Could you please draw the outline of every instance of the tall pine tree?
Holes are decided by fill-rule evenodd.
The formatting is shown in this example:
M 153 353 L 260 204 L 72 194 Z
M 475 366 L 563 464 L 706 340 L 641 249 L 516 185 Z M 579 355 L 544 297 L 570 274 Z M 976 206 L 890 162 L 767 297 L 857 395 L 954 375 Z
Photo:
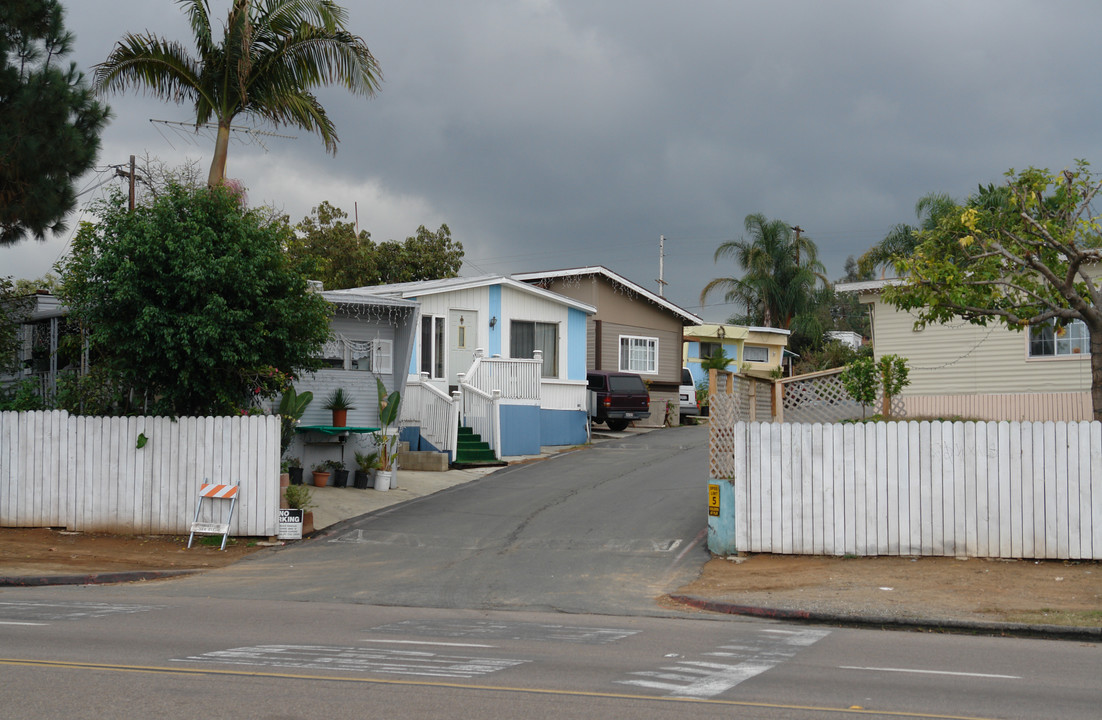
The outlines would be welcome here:
M 0 3 L 0 245 L 11 245 L 30 235 L 42 241 L 48 232 L 64 230 L 63 218 L 76 206 L 75 180 L 93 166 L 99 147 L 99 134 L 110 112 L 96 101 L 91 90 L 74 64 L 63 61 L 72 48 L 73 36 L 64 29 L 62 8 L 56 0 L 26 0 Z

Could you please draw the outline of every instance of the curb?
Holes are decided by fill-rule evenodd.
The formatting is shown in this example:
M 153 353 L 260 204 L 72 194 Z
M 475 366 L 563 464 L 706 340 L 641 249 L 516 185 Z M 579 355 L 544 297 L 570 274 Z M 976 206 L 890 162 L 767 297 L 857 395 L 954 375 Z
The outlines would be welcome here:
M 37 587 L 63 585 L 82 585 L 119 583 L 161 579 L 204 572 L 201 570 L 189 569 L 183 570 L 107 572 L 78 575 L 49 575 L 0 577 L 0 587 Z
M 887 629 L 1028 638 L 1083 641 L 1102 643 L 1102 627 L 1085 627 L 940 619 L 919 619 L 850 615 L 742 605 L 691 596 L 669 595 L 670 600 L 689 607 L 712 612 L 770 619 L 852 627 Z

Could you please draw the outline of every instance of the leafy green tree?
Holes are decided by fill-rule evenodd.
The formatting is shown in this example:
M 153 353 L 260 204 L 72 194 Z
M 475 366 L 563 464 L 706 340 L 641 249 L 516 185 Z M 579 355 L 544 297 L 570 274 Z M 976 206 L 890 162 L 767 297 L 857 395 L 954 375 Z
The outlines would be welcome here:
M 464 253 L 461 243 L 453 240 L 447 225 L 442 225 L 435 233 L 419 226 L 416 236 L 408 237 L 404 242 L 390 241 L 376 244 L 370 237 L 370 233 L 362 230 L 357 234 L 353 223 L 347 221 L 348 213 L 323 201 L 311 214 L 296 225 L 296 234 L 287 242 L 287 252 L 291 258 L 309 268 L 312 279 L 320 280 L 326 289 L 341 289 L 391 283 L 455 277 L 461 267 Z
M 462 244 L 452 239 L 450 229 L 445 223 L 435 232 L 430 231 L 424 226 L 419 226 L 415 236 L 407 237 L 403 242 L 389 241 L 378 244 L 376 248 L 376 259 L 379 281 L 385 283 L 407 282 L 455 277 L 461 268 L 464 255 Z
M 0 277 L 0 374 L 14 372 L 18 366 L 18 353 L 21 346 L 20 327 L 28 309 L 27 304 L 20 298 L 22 294 L 17 292 L 10 278 Z
M 862 417 L 864 417 L 866 407 L 871 405 L 875 402 L 878 385 L 878 379 L 872 356 L 867 356 L 856 357 L 846 364 L 839 377 L 846 391 L 850 397 L 862 406 Z
M 72 51 L 73 35 L 64 29 L 62 8 L 57 0 L 26 0 L 0 3 L 0 246 L 15 244 L 29 234 L 42 241 L 47 233 L 65 230 L 64 218 L 77 204 L 73 183 L 94 164 L 99 148 L 99 135 L 108 117 L 109 109 L 97 103 L 83 76 L 71 62 L 67 66 L 62 59 Z
M 134 86 L 176 103 L 194 103 L 196 126 L 214 121 L 217 126 L 215 149 L 207 182 L 211 187 L 224 181 L 231 124 L 237 115 L 255 116 L 276 126 L 289 125 L 319 134 L 329 152 L 334 154 L 339 139 L 334 126 L 312 89 L 336 83 L 356 94 L 373 97 L 382 78 L 377 62 L 362 39 L 346 31 L 347 12 L 330 0 L 233 0 L 220 38 L 214 38 L 208 0 L 180 0 L 194 36 L 194 56 L 181 44 L 150 34 L 126 34 L 104 62 L 95 67 L 95 85 L 99 91 L 121 91 Z
M 892 354 L 881 356 L 875 367 L 879 377 L 879 381 L 882 392 L 882 415 L 887 419 L 891 414 L 891 400 L 901 392 L 903 388 L 910 384 L 909 375 L 909 370 L 903 357 Z
M 119 412 L 141 411 L 175 416 L 236 413 L 285 390 L 294 374 L 319 367 L 319 349 L 328 336 L 329 304 L 308 289 L 307 278 L 288 261 L 281 248 L 290 230 L 285 224 L 268 222 L 258 211 L 243 209 L 238 197 L 223 187 L 191 189 L 172 186 L 152 203 L 127 212 L 125 199 L 117 191 L 96 209 L 98 224 L 84 223 L 75 237 L 71 256 L 62 268 L 62 297 L 88 336 L 93 365 L 105 372 L 113 387 L 122 386 L 135 402 Z
M 818 260 L 818 248 L 811 239 L 798 233 L 785 221 L 769 220 L 762 214 L 752 214 L 745 217 L 744 226 L 750 238 L 724 242 L 715 250 L 714 261 L 731 256 L 743 271 L 742 277 L 722 277 L 711 280 L 701 292 L 701 304 L 705 303 L 708 295 L 717 290 L 723 290 L 725 301 L 743 305 L 750 324 L 788 329 L 797 317 L 811 311 L 816 305 L 815 293 L 817 286 L 826 284 L 823 264 Z
M 917 200 L 915 207 L 915 213 L 919 223 L 917 227 L 904 223 L 895 225 L 883 239 L 863 254 L 858 261 L 858 273 L 869 277 L 878 269 L 894 269 L 897 260 L 911 255 L 920 243 L 919 234 L 923 231 L 933 230 L 944 215 L 953 211 L 957 204 L 950 196 L 944 193 L 930 193 Z
M 944 215 L 933 230 L 923 231 L 915 254 L 900 261 L 897 268 L 908 278 L 904 285 L 884 289 L 884 300 L 900 308 L 914 311 L 919 326 L 961 318 L 982 326 L 994 321 L 1014 330 L 1079 320 L 1085 324 L 1090 341 L 1094 419 L 1102 421 L 1102 292 L 1096 280 L 1098 264 L 1102 259 L 1102 231 L 1091 207 L 1102 181 L 1092 175 L 1087 162 L 1077 161 L 1075 168 L 1058 173 L 1032 168 L 1019 172 L 1009 171 L 1006 189 L 983 188 L 964 205 Z

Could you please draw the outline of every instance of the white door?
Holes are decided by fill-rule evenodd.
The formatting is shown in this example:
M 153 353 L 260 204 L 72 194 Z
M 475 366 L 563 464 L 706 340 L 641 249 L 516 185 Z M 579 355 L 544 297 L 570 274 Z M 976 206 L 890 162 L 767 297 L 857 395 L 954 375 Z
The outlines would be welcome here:
M 471 310 L 449 310 L 449 362 L 448 379 L 449 385 L 458 386 L 458 373 L 466 373 L 473 362 L 477 339 L 477 322 L 478 312 Z

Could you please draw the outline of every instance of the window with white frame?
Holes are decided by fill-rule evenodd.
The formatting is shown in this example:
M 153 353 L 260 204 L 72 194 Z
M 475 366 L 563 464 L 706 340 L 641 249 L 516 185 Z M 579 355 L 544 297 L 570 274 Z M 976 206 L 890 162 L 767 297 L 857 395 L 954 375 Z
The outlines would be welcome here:
M 423 315 L 421 319 L 420 350 L 420 358 L 419 371 L 428 374 L 431 379 L 444 379 L 444 355 L 446 351 L 445 338 L 445 318 L 441 316 Z
M 743 362 L 750 362 L 765 363 L 769 362 L 769 348 L 765 346 L 745 345 L 743 349 Z
M 635 336 L 627 336 L 621 335 L 619 339 L 620 346 L 619 355 L 619 370 L 625 372 L 656 374 L 658 370 L 658 338 Z
M 371 372 L 378 374 L 391 374 L 393 366 L 393 341 L 382 339 L 374 339 L 366 341 L 348 340 L 350 358 L 350 369 Z
M 1085 324 L 1081 320 L 1061 321 L 1053 321 L 1030 328 L 1028 353 L 1030 358 L 1082 356 L 1089 356 L 1089 335 Z
M 328 368 L 365 371 L 381 374 L 390 374 L 393 368 L 393 340 L 377 338 L 364 340 L 350 338 L 340 334 L 335 334 L 323 346 L 321 354 L 324 365 Z
M 557 377 L 558 324 L 554 323 L 547 323 L 512 320 L 510 324 L 510 358 L 533 358 L 535 350 L 540 350 L 542 355 L 541 377 Z

